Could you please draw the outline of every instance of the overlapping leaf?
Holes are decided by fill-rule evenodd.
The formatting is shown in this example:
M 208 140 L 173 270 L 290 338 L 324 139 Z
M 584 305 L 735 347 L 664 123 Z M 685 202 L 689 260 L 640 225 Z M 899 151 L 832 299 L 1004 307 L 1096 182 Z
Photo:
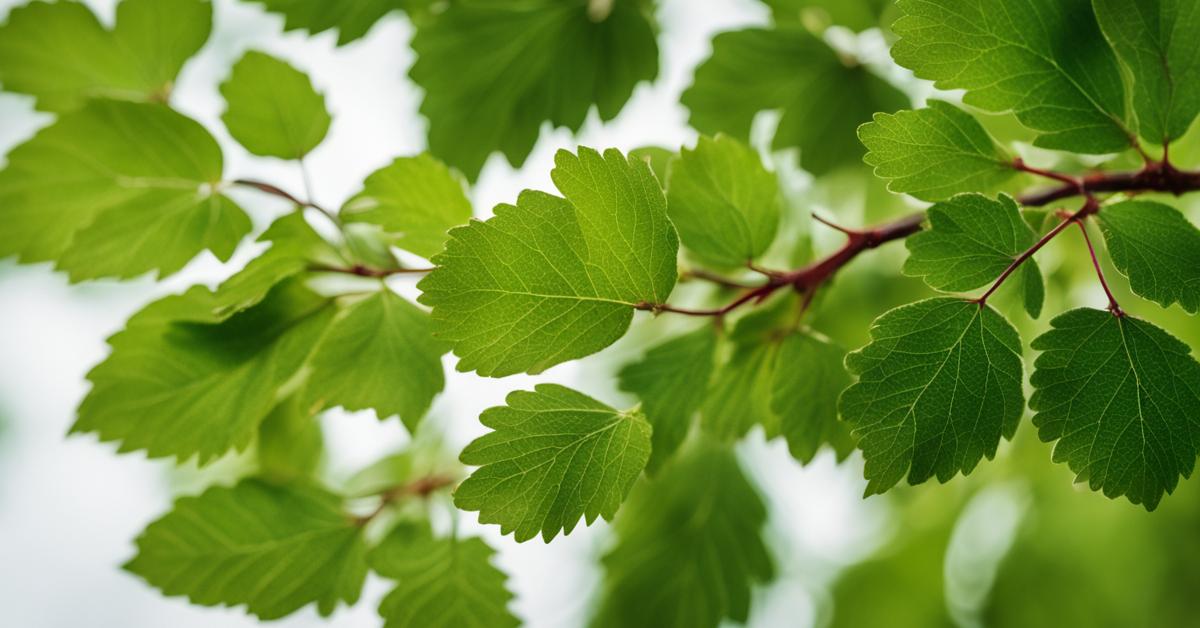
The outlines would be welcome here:
M 670 458 L 687 437 L 694 415 L 704 400 L 713 365 L 717 339 L 716 330 L 710 326 L 705 326 L 692 332 L 675 337 L 648 350 L 641 360 L 626 365 L 619 373 L 620 386 L 622 390 L 636 394 L 642 402 L 642 409 L 652 428 L 652 450 L 647 467 L 649 472 L 654 472 Z
M 506 607 L 514 595 L 506 588 L 506 575 L 491 563 L 495 552 L 480 538 L 434 538 L 427 525 L 401 524 L 370 553 L 370 561 L 374 570 L 382 576 L 397 581 L 397 586 L 383 599 L 379 610 L 385 621 L 384 628 L 406 628 L 419 626 L 423 628 L 515 628 L 520 623 Z
M 840 459 L 850 454 L 855 444 L 847 424 L 839 420 L 837 406 L 838 398 L 842 391 L 851 384 L 851 379 L 843 366 L 845 350 L 810 332 L 795 332 L 781 342 L 771 381 L 771 409 L 778 418 L 779 430 L 786 439 L 791 455 L 802 463 L 810 462 L 821 447 L 829 444 Z
M 1021 215 L 1016 203 L 1011 197 L 1002 194 L 997 201 L 978 194 L 964 194 L 934 205 L 927 210 L 930 228 L 905 239 L 910 255 L 903 268 L 905 274 L 922 277 L 929 286 L 941 291 L 960 292 L 976 289 L 992 283 L 1023 253 L 1034 244 L 1035 234 Z M 1022 263 L 1020 279 L 1025 283 L 1025 307 L 1033 317 L 1039 316 L 1044 297 L 1044 287 L 1041 274 L 1033 258 Z
M 871 327 L 871 343 L 847 356 L 846 367 L 860 379 L 843 393 L 838 405 L 842 415 L 851 425 L 866 460 L 867 494 L 882 493 L 907 476 L 909 484 L 917 484 L 936 476 L 943 483 L 959 472 L 969 473 L 983 457 L 993 458 L 1001 437 L 1012 438 L 1023 411 L 1021 344 L 1015 329 L 992 308 L 956 298 L 938 297 L 896 308 L 879 317 Z
M 447 348 L 432 337 L 429 316 L 407 300 L 386 288 L 351 305 L 332 323 L 311 360 L 311 372 L 305 393 L 314 405 L 341 406 L 349 410 L 374 409 L 380 418 L 398 415 L 410 432 L 414 432 L 435 397 L 445 385 L 440 358 Z
M 197 455 L 201 463 L 248 444 L 262 420 L 277 403 L 280 389 L 294 376 L 322 334 L 333 311 L 328 301 L 293 281 L 280 284 L 259 304 L 219 323 L 213 313 L 212 293 L 199 286 L 182 295 L 168 297 L 151 304 L 129 320 L 126 329 L 109 339 L 113 353 L 87 375 L 94 386 L 82 403 L 72 432 L 95 432 L 104 441 L 120 441 L 120 451 L 145 450 L 149 457 L 175 456 L 182 460 Z
M 338 30 L 337 45 L 344 45 L 362 38 L 381 19 L 393 10 L 404 9 L 418 9 L 430 3 L 430 0 L 340 0 L 334 3 L 327 0 L 246 0 L 262 5 L 266 10 L 283 15 L 285 19 L 284 30 L 305 30 L 315 35 L 328 30 Z
M 212 24 L 212 8 L 209 0 L 122 0 L 116 11 L 116 23 L 112 30 L 106 29 L 83 3 L 35 1 L 13 9 L 0 30 L 0 82 L 5 90 L 35 96 L 38 109 L 61 112 L 79 108 L 91 97 L 140 101 L 165 101 L 176 77 L 185 62 L 201 48 L 209 36 Z
M 890 0 L 763 0 L 771 8 L 774 20 L 779 23 L 805 23 L 805 21 L 831 24 L 845 27 L 855 31 L 861 31 L 881 26 L 883 16 L 891 5 Z
M 507 396 L 506 405 L 489 409 L 480 416 L 481 423 L 495 430 L 469 444 L 460 455 L 463 464 L 481 466 L 455 490 L 455 505 L 464 510 L 480 512 L 480 523 L 499 523 L 503 534 L 512 532 L 519 543 L 540 534 L 547 543 L 561 531 L 568 535 L 582 517 L 589 525 L 599 516 L 611 519 L 647 463 L 651 445 L 651 429 L 641 411 L 620 412 L 576 391 L 558 385 L 540 384 L 532 392 L 516 391 Z
M 684 246 L 703 259 L 720 266 L 740 266 L 761 256 L 773 241 L 779 224 L 781 203 L 778 183 L 774 174 L 766 169 L 754 150 L 729 136 L 719 135 L 714 138 L 700 137 L 694 150 L 683 149 L 671 167 L 668 190 L 668 213 Z
M 1177 210 L 1169 206 L 1153 201 L 1129 200 L 1104 207 L 1097 216 L 1113 263 L 1130 281 L 1130 287 L 1137 294 L 1167 307 L 1176 302 L 1188 313 L 1200 311 L 1200 231 Z
M 693 85 L 682 95 L 682 102 L 690 111 L 689 123 L 704 134 L 723 132 L 748 141 L 752 123 L 758 112 L 778 110 L 782 113 L 772 144 L 774 148 L 799 147 L 801 167 L 820 176 L 837 167 L 858 162 L 864 152 L 853 140 L 857 126 L 869 121 L 875 112 L 903 109 L 911 104 L 905 95 L 860 65 L 848 66 L 830 46 L 798 24 L 788 24 L 770 30 L 750 29 L 719 34 L 713 40 L 713 55 L 697 68 Z
M 411 45 L 419 56 L 409 75 L 426 91 L 421 111 L 430 121 L 428 143 L 432 153 L 474 180 L 492 151 L 502 151 L 512 165 L 519 166 L 532 150 L 543 121 L 578 131 L 593 104 L 602 120 L 614 119 L 639 82 L 653 80 L 658 74 L 658 50 L 646 0 L 613 0 L 605 3 L 565 2 L 558 0 L 456 0 L 418 29 Z
M 462 178 L 431 156 L 424 154 L 418 156 L 396 159 L 392 164 L 373 173 L 365 181 L 363 190 L 345 204 L 339 213 L 346 222 L 363 222 L 378 225 L 391 235 L 396 246 L 429 259 L 441 251 L 451 228 L 466 223 L 472 216 L 472 207 L 466 196 Z
M 1053 460 L 1066 463 L 1082 482 L 1112 498 L 1122 495 L 1152 511 L 1165 493 L 1173 492 L 1180 477 L 1189 478 L 1200 450 L 1200 424 L 1195 413 L 1200 404 L 1200 367 L 1187 346 L 1155 325 L 1127 315 L 1118 317 L 1102 310 L 1076 309 L 1054 318 L 1051 330 L 1034 340 L 1032 347 L 1040 351 L 1030 383 L 1036 388 L 1029 405 L 1036 413 L 1033 420 L 1043 441 L 1055 441 Z
M 320 424 L 314 415 L 315 409 L 305 404 L 299 395 L 292 395 L 282 401 L 267 415 L 259 426 L 256 452 L 259 474 L 273 481 L 284 482 L 311 477 L 320 464 L 323 453 L 324 439 Z
M 325 137 L 332 120 L 326 108 L 324 96 L 316 91 L 308 77 L 284 61 L 258 51 L 248 51 L 233 67 L 230 77 L 220 87 L 227 104 L 222 119 L 233 138 L 253 154 L 288 159 L 299 159 L 315 148 Z
M 100 277 L 128 278 L 155 270 L 163 277 L 180 269 L 199 252 L 209 248 L 220 260 L 227 260 L 252 225 L 242 210 L 215 189 L 222 176 L 222 155 L 216 142 L 199 124 L 161 105 L 99 100 L 64 116 L 9 153 L 7 166 L 0 175 L 0 256 L 15 255 L 25 263 L 55 260 L 75 281 Z
M 765 505 L 729 450 L 703 443 L 667 465 L 656 479 L 638 486 L 616 523 L 617 545 L 601 559 L 605 570 L 604 594 L 592 626 L 599 628 L 638 626 L 693 628 L 715 628 L 726 620 L 743 623 L 749 614 L 753 586 L 771 581 L 775 570 L 761 531 L 767 516 Z
M 873 121 L 859 128 L 858 136 L 869 151 L 864 158 L 878 177 L 889 180 L 888 189 L 897 192 L 908 193 L 922 200 L 933 201 L 943 200 L 960 193 L 992 191 L 1016 174 L 1008 156 L 996 144 L 975 118 L 950 104 L 934 100 L 926 108 L 892 114 L 876 113 Z
M 610 149 L 602 155 L 585 147 L 576 155 L 560 150 L 552 178 L 565 198 L 534 191 L 523 191 L 515 205 L 499 205 L 492 219 L 452 230 L 444 252 L 432 260 L 439 266 L 419 284 L 422 303 L 433 307 L 434 334 L 452 345 L 462 371 L 475 370 L 484 376 L 502 376 L 524 371 L 534 374 L 561 362 L 589 355 L 611 344 L 626 331 L 638 303 L 664 303 L 675 284 L 678 240 L 668 219 L 662 191 L 646 163 Z
M 232 487 L 213 487 L 198 496 L 178 499 L 172 511 L 149 525 L 137 541 L 138 554 L 124 566 L 169 596 L 186 595 L 193 604 L 242 606 L 263 620 L 281 618 L 313 602 L 323 616 L 331 614 L 340 601 L 352 604 L 358 599 L 366 574 L 366 550 L 359 526 L 342 509 L 341 498 L 318 487 L 300 484 L 281 486 L 250 478 Z
M 892 27 L 901 39 L 892 47 L 892 58 L 921 78 L 932 80 L 939 89 L 966 89 L 965 103 L 991 112 L 1013 111 L 1024 125 L 1041 133 L 1033 143 L 1043 147 L 1085 153 L 1115 153 L 1129 147 L 1132 135 L 1125 122 L 1125 96 L 1116 59 L 1100 32 L 1089 0 L 1059 0 L 1051 3 L 1032 0 L 898 0 L 903 15 Z

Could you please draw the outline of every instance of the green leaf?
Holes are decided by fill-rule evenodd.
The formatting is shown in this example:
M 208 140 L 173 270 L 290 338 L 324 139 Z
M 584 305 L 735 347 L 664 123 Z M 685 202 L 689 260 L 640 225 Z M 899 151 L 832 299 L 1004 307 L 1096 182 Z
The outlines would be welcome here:
M 1125 96 L 1116 59 L 1102 36 L 1088 0 L 1060 0 L 1053 2 L 1032 2 L 1028 0 L 899 0 L 897 4 L 904 14 L 892 27 L 900 39 L 892 48 L 892 57 L 902 66 L 913 70 L 917 77 L 932 80 L 939 89 L 965 89 L 964 103 L 991 112 L 1013 111 L 1022 124 L 1041 133 L 1034 142 L 1036 146 L 1085 153 L 1111 153 L 1129 148 L 1132 135 L 1125 125 Z
M 466 223 L 472 216 L 472 207 L 465 193 L 464 182 L 458 175 L 432 156 L 423 154 L 418 156 L 396 159 L 392 164 L 373 173 L 365 181 L 363 190 L 345 204 L 340 213 L 346 222 L 364 222 L 378 225 L 394 236 L 394 245 L 429 259 L 441 251 L 450 228 Z
M 337 45 L 342 46 L 361 38 L 381 19 L 392 11 L 427 4 L 419 0 L 340 0 L 333 2 L 326 0 L 245 0 L 261 4 L 268 11 L 283 15 L 285 19 L 284 30 L 306 30 L 314 35 L 329 30 L 338 30 Z
M 681 242 L 702 259 L 719 266 L 741 266 L 761 256 L 774 240 L 780 219 L 781 201 L 778 182 L 774 174 L 766 169 L 755 150 L 728 136 L 719 135 L 714 138 L 700 137 L 694 150 L 683 149 L 671 166 L 668 190 L 668 213 L 679 234 Z
M 538 191 L 522 191 L 516 205 L 497 205 L 494 218 L 451 230 L 445 251 L 432 260 L 438 267 L 417 286 L 423 291 L 420 302 L 432 307 L 435 335 L 453 345 L 460 371 L 476 370 L 480 375 L 497 377 L 521 372 L 538 373 L 556 364 L 586 356 L 605 348 L 624 334 L 639 302 L 664 303 L 675 285 L 678 240 L 668 219 L 662 191 L 645 161 L 628 159 L 612 148 L 603 154 L 581 146 L 578 155 L 559 150 L 552 178 L 565 199 Z
M 260 304 L 214 325 L 212 293 L 201 287 L 154 302 L 132 317 L 123 331 L 108 339 L 113 353 L 87 375 L 94 386 L 82 403 L 72 432 L 96 432 L 102 441 L 120 441 L 119 452 L 145 450 L 149 457 L 176 456 L 182 461 L 196 454 L 202 464 L 235 448 L 244 448 L 278 400 L 280 390 L 296 374 L 325 328 L 332 313 L 329 302 L 292 281 L 277 286 Z
M 690 628 L 715 628 L 726 619 L 743 624 L 748 618 L 753 586 L 774 578 L 774 567 L 762 534 L 767 515 L 763 501 L 745 476 L 731 451 L 706 444 L 692 449 L 663 468 L 658 477 L 637 487 L 615 525 L 617 544 L 602 560 L 605 571 L 604 593 L 592 625 L 596 628 L 643 626 Z
M 281 618 L 315 601 L 322 616 L 331 614 L 339 602 L 356 603 L 366 575 L 366 550 L 360 528 L 342 509 L 341 498 L 315 486 L 301 484 L 281 486 L 250 478 L 232 487 L 213 487 L 198 496 L 178 499 L 172 511 L 149 525 L 137 541 L 138 554 L 123 567 L 169 596 L 186 595 L 193 604 L 242 606 L 263 620 Z
M 1096 217 L 1102 229 L 1113 264 L 1123 274 L 1129 278 L 1132 291 L 1165 307 L 1177 302 L 1186 311 L 1193 314 L 1200 310 L 1200 231 L 1177 210 L 1169 206 L 1151 201 L 1128 200 L 1103 207 Z
M 661 185 L 665 188 L 668 180 L 670 164 L 678 154 L 674 151 L 666 148 L 655 146 L 645 146 L 629 151 L 629 157 L 641 159 L 647 163 Z
M 858 126 L 869 121 L 875 112 L 901 109 L 911 105 L 907 96 L 858 64 L 849 67 L 829 45 L 799 25 L 781 25 L 771 30 L 749 29 L 719 34 L 713 39 L 713 54 L 697 68 L 693 85 L 682 95 L 682 102 L 690 111 L 689 124 L 704 134 L 723 132 L 748 141 L 752 122 L 761 110 L 780 110 L 782 114 L 771 146 L 777 149 L 799 147 L 801 167 L 819 176 L 841 166 L 856 163 L 863 157 L 862 147 L 853 141 Z
M 1172 493 L 1180 477 L 1189 478 L 1197 455 L 1200 432 L 1195 413 L 1200 404 L 1200 367 L 1187 346 L 1153 324 L 1127 315 L 1118 317 L 1102 310 L 1074 309 L 1051 320 L 1052 329 L 1033 341 L 1032 347 L 1040 352 L 1030 381 L 1035 390 L 1029 402 L 1040 439 L 1045 442 L 1055 441 L 1053 461 L 1064 462 L 1077 474 L 1076 482 L 1088 481 L 1089 487 L 1112 498 L 1122 495 L 1152 511 L 1165 493 Z
M 35 96 L 38 109 L 62 113 L 78 108 L 92 98 L 165 102 L 170 93 L 173 81 L 186 61 L 202 47 L 211 32 L 212 10 L 209 0 L 124 0 L 117 6 L 115 27 L 111 31 L 104 28 L 94 14 L 82 3 L 36 1 L 13 9 L 0 30 L 0 80 L 5 90 Z
M 217 143 L 199 124 L 161 105 L 100 100 L 62 117 L 8 154 L 8 163 L 0 178 L 0 256 L 16 255 L 24 263 L 57 260 L 73 281 L 104 277 L 128 278 L 156 269 L 160 277 L 175 273 L 203 249 L 209 249 L 224 262 L 251 227 L 249 219 L 232 201 L 215 191 L 222 175 L 222 157 Z
M 779 418 L 780 430 L 786 439 L 791 455 L 802 463 L 809 463 L 824 444 L 831 444 L 839 459 L 847 456 L 856 447 L 847 424 L 839 421 L 837 408 L 838 396 L 853 382 L 843 366 L 845 350 L 812 333 L 798 332 L 790 335 L 781 342 L 771 383 L 771 409 Z
M 969 474 L 983 457 L 993 458 L 1001 437 L 1011 440 L 1023 411 L 1021 344 L 1016 330 L 992 308 L 953 297 L 936 297 L 894 309 L 879 317 L 871 327 L 871 343 L 846 357 L 846 367 L 860 380 L 844 392 L 839 402 L 840 413 L 851 425 L 866 460 L 867 495 L 884 492 L 906 476 L 913 486 L 936 476 L 940 482 L 947 482 L 957 473 Z
M 229 77 L 219 88 L 228 106 L 221 117 L 232 137 L 252 154 L 287 159 L 300 159 L 314 149 L 325 138 L 332 120 L 326 108 L 324 96 L 316 91 L 307 75 L 281 60 L 258 51 L 249 51 L 234 65 Z
M 690 430 L 693 417 L 705 398 L 705 391 L 712 372 L 717 335 L 714 327 L 706 325 L 694 331 L 675 337 L 648 350 L 641 359 L 622 368 L 618 376 L 621 390 L 636 394 L 641 401 L 643 411 L 652 428 L 652 449 L 647 468 L 648 472 L 654 473 L 669 459 L 684 441 Z
M 517 391 L 507 396 L 506 405 L 487 409 L 479 420 L 494 431 L 470 443 L 461 454 L 462 463 L 480 467 L 455 490 L 455 504 L 463 510 L 480 512 L 480 523 L 500 523 L 502 535 L 512 532 L 518 543 L 534 537 L 540 532 L 547 543 L 559 533 L 569 534 L 582 517 L 589 526 L 599 515 L 610 520 L 646 465 L 651 451 L 651 428 L 640 411 L 619 412 L 581 393 L 554 384 L 539 384 L 533 392 Z
M 321 461 L 324 445 L 324 438 L 319 421 L 313 416 L 315 411 L 312 407 L 304 405 L 298 395 L 292 395 L 280 402 L 264 419 L 258 428 L 257 457 L 259 474 L 275 482 L 283 482 L 312 477 Z
M 778 434 L 778 420 L 771 408 L 772 373 L 775 367 L 779 346 L 778 341 L 764 341 L 736 343 L 729 359 L 717 369 L 707 390 L 701 413 L 701 425 L 706 433 L 720 440 L 731 441 L 742 437 L 755 425 L 763 425 L 769 438 Z
M 379 611 L 385 620 L 384 628 L 493 628 L 516 627 L 521 623 L 507 608 L 513 596 L 506 587 L 506 575 L 493 564 L 494 550 L 480 538 L 434 538 L 427 525 L 401 524 L 386 537 L 370 554 L 371 566 L 381 576 L 395 580 L 398 584 L 382 601 Z
M 311 372 L 305 394 L 316 406 L 341 406 L 349 410 L 373 409 L 380 419 L 398 414 L 410 432 L 414 432 L 436 396 L 444 387 L 441 357 L 448 349 L 432 337 L 429 316 L 407 300 L 386 288 L 350 305 L 333 321 L 311 360 Z
M 778 23 L 810 23 L 814 21 L 824 25 L 834 24 L 848 28 L 854 31 L 861 31 L 881 26 L 882 16 L 890 6 L 890 0 L 763 0 L 771 9 L 774 20 Z
M 1101 29 L 1121 61 L 1129 70 L 1132 77 L 1132 101 L 1140 135 L 1147 140 L 1157 144 L 1163 144 L 1183 136 L 1200 111 L 1200 88 L 1195 84 L 1200 63 L 1195 44 L 1200 35 L 1200 12 L 1194 3 L 1187 0 L 1092 0 L 1097 20 Z
M 878 177 L 889 180 L 888 189 L 894 192 L 908 193 L 919 199 L 930 201 L 944 200 L 956 194 L 968 192 L 991 192 L 1016 175 L 1009 156 L 998 146 L 973 116 L 945 102 L 930 100 L 927 108 L 890 114 L 876 113 L 873 121 L 858 128 L 858 137 L 869 151 L 864 158 Z
M 906 275 L 920 277 L 933 289 L 950 292 L 964 292 L 993 283 L 1017 258 L 1034 244 L 1037 236 L 1021 215 L 1016 202 L 1004 193 L 996 201 L 980 194 L 963 194 L 931 206 L 927 211 L 929 228 L 905 239 L 910 256 L 902 269 Z M 1044 292 L 1040 271 L 1032 258 L 1022 263 L 1023 292 L 1027 309 L 1033 317 L 1040 313 Z
M 534 146 L 543 121 L 577 131 L 594 103 L 602 121 L 614 119 L 639 82 L 653 80 L 658 74 L 658 50 L 647 4 L 642 0 L 613 0 L 607 4 L 556 0 L 463 0 L 453 2 L 418 30 L 411 43 L 418 57 L 409 75 L 426 93 L 420 110 L 429 120 L 429 151 L 475 180 L 490 153 L 501 150 L 514 167 L 522 164 Z M 593 5 L 608 11 L 593 14 Z

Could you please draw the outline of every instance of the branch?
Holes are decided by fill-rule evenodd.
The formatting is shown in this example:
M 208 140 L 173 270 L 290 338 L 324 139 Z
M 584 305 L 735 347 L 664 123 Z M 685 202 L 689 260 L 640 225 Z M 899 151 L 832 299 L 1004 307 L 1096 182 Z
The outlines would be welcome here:
M 303 200 L 281 188 L 270 183 L 249 179 L 235 179 L 232 184 L 251 188 L 286 200 L 301 208 L 311 208 L 324 215 L 340 228 L 341 222 L 337 214 L 326 209 L 310 200 Z
M 432 272 L 435 268 L 405 268 L 377 269 L 358 264 L 348 267 L 342 267 L 316 264 L 308 266 L 308 270 L 314 272 L 326 272 L 347 274 L 364 277 L 377 278 L 383 278 L 398 274 L 422 274 Z
M 426 476 L 418 478 L 409 483 L 396 486 L 379 493 L 380 503 L 373 511 L 365 515 L 352 517 L 355 525 L 364 526 L 376 518 L 389 506 L 404 498 L 412 496 L 426 498 L 435 491 L 454 485 L 458 481 L 456 477 L 444 474 Z
M 1134 172 L 1096 173 L 1077 178 L 1027 167 L 1014 165 L 1019 170 L 1057 179 L 1064 182 L 1060 186 L 1021 196 L 1017 199 L 1023 206 L 1043 206 L 1065 198 L 1102 192 L 1142 192 L 1153 191 L 1169 193 L 1178 196 L 1188 192 L 1200 190 L 1200 172 L 1179 170 L 1166 161 L 1148 163 L 1142 170 Z

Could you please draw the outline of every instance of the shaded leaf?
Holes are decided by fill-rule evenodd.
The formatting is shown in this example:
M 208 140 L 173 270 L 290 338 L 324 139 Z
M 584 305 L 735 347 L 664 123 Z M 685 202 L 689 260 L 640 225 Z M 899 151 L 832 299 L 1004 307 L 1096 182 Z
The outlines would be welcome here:
M 846 457 L 856 447 L 848 425 L 839 420 L 837 406 L 838 396 L 853 382 L 843 366 L 845 350 L 811 333 L 797 332 L 782 340 L 771 382 L 771 409 L 779 418 L 780 431 L 786 439 L 791 455 L 802 463 L 809 463 L 824 444 L 831 445 L 839 459 Z
M 1095 216 L 1105 236 L 1106 244 L 1114 266 L 1129 279 L 1132 291 L 1165 307 L 1177 302 L 1185 311 L 1195 314 L 1200 309 L 1200 231 L 1179 211 L 1169 206 L 1153 201 L 1129 200 L 1106 206 Z

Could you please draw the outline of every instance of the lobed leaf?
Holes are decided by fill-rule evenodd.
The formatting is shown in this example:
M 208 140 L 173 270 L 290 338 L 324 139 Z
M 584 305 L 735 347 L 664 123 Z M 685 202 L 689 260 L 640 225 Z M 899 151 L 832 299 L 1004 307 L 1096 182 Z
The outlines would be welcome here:
M 1104 207 L 1095 217 L 1100 225 L 1114 266 L 1129 279 L 1132 291 L 1165 307 L 1177 302 L 1183 310 L 1193 314 L 1200 310 L 1200 232 L 1184 215 L 1174 208 L 1154 201 L 1127 200 Z
M 169 596 L 186 595 L 192 604 L 242 606 L 262 620 L 281 618 L 313 602 L 323 616 L 331 614 L 339 602 L 356 603 L 366 576 L 366 550 L 360 527 L 342 511 L 341 498 L 311 484 L 276 485 L 250 478 L 232 487 L 213 487 L 198 496 L 178 499 L 172 511 L 150 524 L 137 540 L 138 554 L 123 567 Z
M 610 520 L 646 465 L 650 454 L 651 428 L 640 411 L 619 412 L 587 396 L 556 384 L 539 384 L 533 392 L 517 391 L 507 397 L 505 406 L 492 408 L 481 414 L 480 421 L 494 431 L 470 443 L 461 454 L 462 463 L 480 467 L 458 487 L 453 498 L 460 509 L 479 512 L 480 523 L 500 523 L 502 534 L 512 533 L 519 543 L 540 534 L 547 543 L 560 532 L 568 535 L 582 517 L 589 526 L 599 515 Z
M 252 154 L 287 159 L 301 159 L 325 139 L 332 120 L 326 108 L 324 96 L 316 91 L 307 75 L 281 60 L 258 51 L 249 51 L 234 65 L 229 77 L 219 88 L 228 106 L 221 117 L 232 137 Z
M 1035 390 L 1029 402 L 1041 440 L 1054 443 L 1053 461 L 1066 463 L 1080 482 L 1087 481 L 1090 488 L 1112 498 L 1122 496 L 1153 511 L 1165 493 L 1172 493 L 1180 477 L 1190 477 L 1200 444 L 1196 408 L 1200 406 L 1200 366 L 1183 343 L 1151 323 L 1126 315 L 1118 317 L 1102 310 L 1074 309 L 1051 320 L 1052 329 L 1035 340 L 1031 346 L 1040 352 L 1030 381 Z
M 1009 157 L 993 140 L 973 116 L 945 102 L 930 100 L 927 108 L 890 114 L 876 113 L 873 121 L 858 128 L 858 137 L 869 150 L 863 160 L 874 169 L 876 176 L 889 180 L 888 189 L 895 192 L 908 193 L 919 199 L 930 201 L 945 200 L 956 194 L 968 192 L 988 192 L 996 189 L 1016 174 Z
M 860 380 L 844 391 L 839 402 L 840 413 L 851 425 L 866 460 L 867 495 L 884 492 L 905 477 L 914 485 L 935 477 L 944 484 L 959 472 L 969 474 L 983 457 L 993 458 L 1001 437 L 1012 439 L 1023 410 L 1021 343 L 1015 328 L 990 307 L 952 297 L 937 297 L 896 308 L 879 317 L 871 327 L 871 343 L 847 356 L 845 365 Z
M 603 154 L 581 147 L 577 155 L 560 150 L 552 177 L 564 198 L 536 191 L 523 191 L 515 205 L 499 205 L 493 218 L 451 230 L 445 251 L 431 260 L 439 267 L 420 282 L 420 302 L 432 307 L 435 336 L 453 345 L 460 371 L 475 370 L 483 376 L 502 376 L 520 372 L 538 373 L 556 364 L 589 355 L 605 348 L 625 333 L 638 303 L 665 303 L 676 281 L 677 238 L 667 216 L 663 193 L 646 163 L 610 149 Z

